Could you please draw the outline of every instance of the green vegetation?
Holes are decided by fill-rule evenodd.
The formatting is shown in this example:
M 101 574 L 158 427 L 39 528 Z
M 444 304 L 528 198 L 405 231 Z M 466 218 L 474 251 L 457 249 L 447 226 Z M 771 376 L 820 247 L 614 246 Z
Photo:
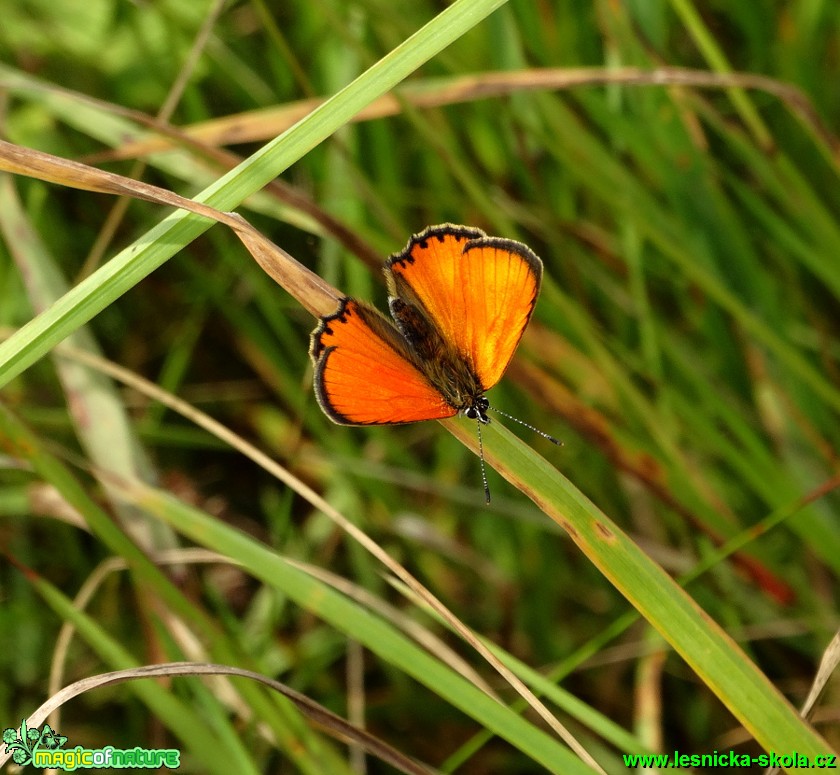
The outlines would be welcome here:
M 839 5 L 825 1 L 770 4 L 460 0 L 452 4 L 170 0 L 137 4 L 106 0 L 34 0 L 4 9 L 0 35 L 1 138 L 143 181 L 242 215 L 271 240 L 342 292 L 386 308 L 381 262 L 427 224 L 459 222 L 528 243 L 543 260 L 546 274 L 535 317 L 491 404 L 565 441 L 561 449 L 496 415 L 483 436 L 493 503 L 485 507 L 474 424 L 462 419 L 389 428 L 339 428 L 322 415 L 312 392 L 308 337 L 316 322 L 297 298 L 267 276 L 231 230 L 185 211 L 81 190 L 67 177 L 0 174 L 0 724 L 15 729 L 59 688 L 96 674 L 182 660 L 229 665 L 273 678 L 430 768 L 462 773 L 627 772 L 621 753 L 821 753 L 840 743 L 826 696 L 808 724 L 797 717 L 840 619 L 836 606 L 840 563 L 840 304 L 840 94 Z M 347 750 L 346 729 L 297 700 L 240 678 L 213 681 L 195 676 L 98 686 L 69 701 L 49 724 L 73 746 L 180 747 L 183 772 L 355 772 L 367 746 L 369 772 L 390 772 L 369 736 Z M 3 146 L 0 169 L 23 171 Z

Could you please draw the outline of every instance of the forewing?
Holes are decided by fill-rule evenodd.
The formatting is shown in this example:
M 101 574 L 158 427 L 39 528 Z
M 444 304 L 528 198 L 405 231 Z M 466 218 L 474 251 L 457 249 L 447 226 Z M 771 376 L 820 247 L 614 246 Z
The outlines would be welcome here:
M 456 412 L 411 361 L 406 346 L 394 325 L 374 309 L 351 299 L 343 299 L 336 313 L 322 319 L 312 335 L 310 351 L 315 367 L 315 393 L 324 412 L 336 423 L 350 425 L 372 425 L 405 423 L 453 416 Z
M 486 391 L 498 382 L 510 361 L 533 312 L 542 276 L 542 262 L 527 246 L 515 241 L 487 236 L 476 228 L 445 225 L 430 228 L 412 238 L 403 252 L 392 257 L 386 265 L 391 295 L 420 308 L 441 334 L 466 360 Z

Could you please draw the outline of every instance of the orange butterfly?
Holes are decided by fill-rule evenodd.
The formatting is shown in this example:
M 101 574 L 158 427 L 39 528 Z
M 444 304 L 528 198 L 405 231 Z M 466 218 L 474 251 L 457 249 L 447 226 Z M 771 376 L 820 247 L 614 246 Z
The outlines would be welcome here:
M 489 402 L 484 394 L 500 380 L 513 355 L 534 310 L 542 275 L 542 261 L 525 245 L 512 240 L 488 236 L 478 228 L 447 224 L 428 228 L 412 237 L 403 251 L 390 257 L 385 265 L 391 314 L 396 325 L 371 306 L 350 298 L 342 299 L 336 312 L 321 319 L 311 338 L 315 393 L 323 412 L 336 423 L 348 425 L 396 424 L 451 417 L 460 412 L 478 421 L 480 441 L 480 425 L 488 423 Z

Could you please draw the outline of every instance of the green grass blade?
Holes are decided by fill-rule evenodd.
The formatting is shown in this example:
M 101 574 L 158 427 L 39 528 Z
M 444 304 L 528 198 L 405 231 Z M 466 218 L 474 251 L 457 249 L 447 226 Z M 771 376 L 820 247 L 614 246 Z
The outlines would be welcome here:
M 201 545 L 223 553 L 242 564 L 251 575 L 279 589 L 298 604 L 315 614 L 403 671 L 508 741 L 552 772 L 569 773 L 584 773 L 592 771 L 560 743 L 521 717 L 513 710 L 489 697 L 465 679 L 435 659 L 381 619 L 287 562 L 270 549 L 244 534 L 163 492 L 138 483 L 126 487 L 126 497 L 133 503 L 156 515 Z
M 420 66 L 456 40 L 502 4 L 505 0 L 457 0 L 403 43 L 303 119 L 199 194 L 195 198 L 223 210 L 232 210 L 331 135 L 367 104 L 388 91 Z M 0 388 L 49 351 L 53 346 L 97 314 L 210 227 L 211 221 L 179 210 L 169 215 L 159 224 L 58 300 L 47 310 L 35 318 L 0 345 Z
M 149 708 L 157 719 L 169 729 L 186 751 L 200 763 L 202 771 L 224 775 L 231 772 L 258 773 L 252 758 L 230 729 L 226 732 L 227 722 L 217 727 L 206 715 L 209 711 L 206 702 L 198 713 L 186 699 L 181 698 L 165 686 L 154 680 L 129 681 L 130 688 Z M 141 664 L 110 633 L 93 619 L 73 606 L 73 602 L 58 589 L 43 578 L 30 575 L 29 580 L 44 600 L 62 619 L 72 622 L 88 646 L 113 670 L 137 668 Z M 73 740 L 72 744 L 82 744 L 81 740 Z M 86 747 L 96 747 L 92 743 Z
M 495 421 L 484 429 L 484 451 L 487 461 L 564 528 L 579 547 L 604 575 L 664 637 L 767 751 L 797 750 L 812 756 L 826 753 L 830 748 L 795 711 L 730 637 L 703 611 L 685 591 L 637 546 L 581 492 L 546 461 Z M 472 448 L 476 448 L 474 423 L 463 420 L 443 421 L 456 437 Z

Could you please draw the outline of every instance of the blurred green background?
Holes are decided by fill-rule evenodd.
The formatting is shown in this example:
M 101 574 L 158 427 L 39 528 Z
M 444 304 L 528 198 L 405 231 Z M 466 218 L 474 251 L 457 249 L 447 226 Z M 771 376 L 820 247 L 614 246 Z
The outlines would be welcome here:
M 724 542 L 754 527 L 739 551 L 716 563 L 687 589 L 797 707 L 838 624 L 840 376 L 840 141 L 840 6 L 827 0 L 751 3 L 640 0 L 622 3 L 512 0 L 415 71 L 383 116 L 347 124 L 238 209 L 268 237 L 341 290 L 386 309 L 380 262 L 428 224 L 458 222 L 528 243 L 545 263 L 546 276 L 534 320 L 504 381 L 489 395 L 494 405 L 565 441 L 559 450 L 534 435 L 526 438 L 674 577 L 690 572 Z M 261 271 L 232 233 L 217 225 L 95 316 L 72 344 L 101 353 L 206 412 L 271 455 L 359 525 L 471 627 L 581 700 L 586 710 L 557 713 L 608 772 L 623 772 L 622 751 L 759 751 L 713 693 L 640 622 L 631 623 L 632 607 L 539 509 L 490 470 L 491 505 L 485 508 L 477 459 L 435 423 L 367 429 L 337 427 L 322 415 L 313 396 L 307 346 L 315 320 Z M 10 142 L 83 161 L 192 196 L 312 107 L 294 103 L 336 93 L 444 9 L 444 3 L 370 1 L 309 3 L 83 0 L 32 0 L 4 5 L 0 27 L 0 132 Z M 102 468 L 137 476 L 289 557 L 337 574 L 370 599 L 353 602 L 362 618 L 372 605 L 396 629 L 400 616 L 446 642 L 510 703 L 516 696 L 477 655 L 420 608 L 322 513 L 224 442 L 147 396 L 63 359 L 46 358 L 4 386 L 0 401 L 70 473 L 91 500 L 84 508 L 30 460 L 0 446 L 0 541 L 5 554 L 72 598 L 115 549 L 79 523 L 98 504 L 149 553 L 188 543 L 96 481 Z M 462 773 L 527 773 L 546 769 L 527 745 L 478 734 L 486 727 L 389 659 L 358 647 L 351 629 L 321 615 L 316 592 L 308 605 L 232 565 L 181 560 L 170 572 L 194 616 L 213 622 L 212 638 L 155 587 L 117 568 L 101 579 L 85 609 L 94 629 L 79 630 L 60 659 L 65 683 L 123 665 L 105 639 L 139 664 L 190 658 L 234 662 L 277 678 L 427 764 Z M 182 679 L 162 692 L 193 712 L 176 731 L 173 716 L 129 685 L 95 690 L 67 706 L 59 729 L 75 744 L 182 748 L 184 771 L 361 772 L 346 748 L 263 695 L 242 696 Z M 0 326 L 5 337 L 160 222 L 168 209 L 101 196 L 6 174 L 0 183 Z M 0 574 L 0 726 L 14 726 L 45 700 L 61 620 L 19 568 L 4 560 Z M 835 681 L 815 711 L 814 725 L 836 746 L 839 699 Z M 148 127 L 154 116 L 192 134 L 168 139 Z M 369 772 L 392 771 L 371 758 Z

